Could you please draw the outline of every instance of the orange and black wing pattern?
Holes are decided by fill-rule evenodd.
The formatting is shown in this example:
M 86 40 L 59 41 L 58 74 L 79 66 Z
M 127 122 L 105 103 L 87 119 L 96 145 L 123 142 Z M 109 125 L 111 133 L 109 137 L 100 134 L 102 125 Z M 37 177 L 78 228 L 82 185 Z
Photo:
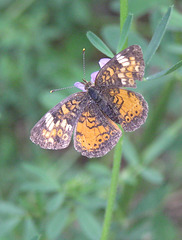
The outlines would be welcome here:
M 136 88 L 136 85 L 135 80 L 139 80 L 140 81 L 143 79 L 145 66 L 143 58 L 143 54 L 140 46 L 136 45 L 132 45 L 114 56 L 111 60 L 104 65 L 96 76 L 95 85 L 101 87 L 107 87 L 111 86 L 122 87 L 129 87 Z
M 84 92 L 80 92 L 71 95 L 67 98 L 58 104 L 43 116 L 32 129 L 30 138 L 32 142 L 38 145 L 42 148 L 49 149 L 54 149 L 54 150 L 66 148 L 70 143 L 72 135 L 76 122 L 80 115 L 82 111 L 86 105 L 88 98 L 87 94 Z
M 118 126 L 104 114 L 100 111 L 99 107 L 91 100 L 82 113 L 79 118 L 76 127 L 74 135 L 74 143 L 75 149 L 83 155 L 89 158 L 95 157 L 99 157 L 103 156 L 113 148 L 116 144 L 121 136 L 122 133 Z
M 123 89 L 115 88 L 108 88 L 103 90 L 101 94 L 102 94 L 103 98 L 107 101 L 108 105 L 112 108 L 115 115 L 114 116 L 114 120 L 113 117 L 108 115 L 108 117 L 115 121 L 116 123 L 121 124 L 125 132 L 126 131 L 133 131 L 139 128 L 146 120 L 148 112 L 148 105 L 147 103 L 141 94 L 131 91 Z

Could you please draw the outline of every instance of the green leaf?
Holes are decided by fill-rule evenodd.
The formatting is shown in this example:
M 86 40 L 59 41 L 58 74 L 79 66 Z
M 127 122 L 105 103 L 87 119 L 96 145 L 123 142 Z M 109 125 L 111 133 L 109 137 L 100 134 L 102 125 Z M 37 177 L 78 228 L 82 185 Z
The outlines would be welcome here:
M 164 76 L 169 74 L 173 72 L 182 66 L 182 60 L 180 60 L 180 61 L 176 63 L 176 64 L 171 67 L 167 69 L 157 73 L 149 76 L 144 79 L 146 80 L 153 80 Z
M 134 209 L 130 216 L 130 218 L 135 218 L 133 219 L 143 216 L 145 216 L 155 209 L 159 207 L 160 204 L 162 204 L 162 201 L 166 195 L 169 190 L 167 187 L 162 187 L 155 189 L 151 191 L 146 195 L 145 195 Z
M 12 218 L 4 220 L 6 219 L 4 219 L 0 221 L 0 237 L 1 237 L 12 232 L 14 228 L 18 225 L 21 220 L 21 218 L 19 217 L 14 217 Z
M 161 184 L 163 181 L 163 177 L 161 173 L 155 169 L 150 168 L 146 168 L 141 171 L 141 175 L 143 178 L 151 183 L 156 184 Z
M 127 230 L 125 230 L 124 235 L 122 230 L 122 234 L 121 232 L 122 235 L 122 239 L 131 240 L 142 240 L 146 238 L 144 237 L 149 235 L 147 234 L 150 233 L 150 222 L 146 220 L 147 221 L 142 221 L 137 223 Z M 118 239 L 120 240 L 119 237 Z
M 42 181 L 40 183 L 40 181 L 38 182 L 28 182 L 22 183 L 21 187 L 19 188 L 23 191 L 33 191 L 45 193 L 48 192 L 52 192 L 59 191 L 59 186 L 53 185 L 52 183 L 48 183 L 47 181 L 47 183 Z
M 170 98 L 173 93 L 173 90 L 175 86 L 176 81 L 172 79 L 171 81 L 166 83 L 164 87 L 162 89 L 157 100 L 157 105 L 151 114 L 151 118 L 150 118 L 146 129 L 143 135 L 143 140 L 142 138 L 143 145 L 144 147 L 150 144 L 156 136 L 159 128 L 161 125 L 166 113 L 168 107 L 168 103 Z
M 36 236 L 38 235 L 34 236 L 34 237 L 30 239 L 33 240 L 41 240 L 41 236 L 40 235 Z
M 128 163 L 132 165 L 138 165 L 140 161 L 140 160 L 137 150 L 130 140 L 128 139 L 130 138 L 125 137 L 125 141 L 123 143 L 123 153 Z
M 27 217 L 24 222 L 24 238 L 22 239 L 29 240 L 33 238 L 33 237 L 37 236 L 38 232 L 33 221 L 30 217 Z
M 111 58 L 115 55 L 111 52 L 111 51 L 101 39 L 92 32 L 90 31 L 88 31 L 86 35 L 87 35 L 87 37 L 92 44 L 94 46 L 100 51 L 107 56 Z
M 69 209 L 67 208 L 63 208 L 65 209 L 62 209 L 55 214 L 48 220 L 46 228 L 46 232 L 47 238 L 52 240 L 53 239 L 57 239 L 55 238 L 59 237 L 65 226 L 66 225 L 69 214 Z
M 101 30 L 101 34 L 103 38 L 104 41 L 109 48 L 114 52 L 116 52 L 116 47 L 118 43 L 118 40 L 120 36 L 120 28 L 119 24 L 110 24 L 112 25 L 107 25 L 103 26 L 103 28 Z
M 143 155 L 144 163 L 148 163 L 147 164 L 154 160 L 161 154 L 168 149 L 170 145 L 171 145 L 181 132 L 182 128 L 182 119 L 179 119 L 171 126 L 167 129 L 165 129 L 163 133 L 156 139 L 155 139 L 153 143 L 146 148 L 143 153 Z
M 106 205 L 106 200 L 105 200 L 102 198 L 96 197 L 91 195 L 87 195 L 87 197 L 86 195 L 82 201 L 82 207 L 87 208 L 87 209 L 92 211 L 96 210 L 105 209 Z
M 99 222 L 98 221 L 91 212 L 87 211 L 87 210 L 82 208 L 78 208 L 76 211 L 78 221 L 83 232 L 90 240 L 95 240 L 100 238 L 101 233 L 101 229 L 102 229 Z
M 49 200 L 46 207 L 47 212 L 52 212 L 57 210 L 61 205 L 64 201 L 65 197 L 65 194 L 63 193 L 58 193 L 51 197 L 51 199 L 49 199 Z
M 122 50 L 128 36 L 128 35 L 131 25 L 133 17 L 133 14 L 129 14 L 125 21 L 120 35 L 119 42 L 117 48 L 116 53 L 120 52 Z
M 25 170 L 30 174 L 39 179 L 43 180 L 47 180 L 48 176 L 47 175 L 47 171 L 46 173 L 45 169 L 40 168 L 40 167 L 25 163 L 25 164 L 22 165 L 24 169 Z
M 171 220 L 166 217 L 167 216 L 162 215 L 162 213 L 158 213 L 153 219 L 152 221 L 153 239 L 156 240 L 163 239 L 167 240 L 178 239 L 176 230 L 174 225 Z
M 145 62 L 146 66 L 148 64 L 155 53 L 162 39 L 167 27 L 171 13 L 173 7 L 171 5 L 168 10 L 166 14 L 163 17 L 161 21 L 157 27 L 151 40 L 145 52 L 144 57 Z
M 45 192 L 58 190 L 60 186 L 58 181 L 50 175 L 49 174 L 49 170 L 47 169 L 43 169 L 39 167 L 29 164 L 23 164 L 23 168 L 29 173 L 32 178 L 33 175 L 34 179 L 35 180 L 24 182 L 23 182 L 21 186 L 21 190 L 36 191 L 38 191 Z
M 111 173 L 111 172 L 109 168 L 104 165 L 100 163 L 92 162 L 90 162 L 86 167 L 90 173 L 91 173 L 96 176 L 101 177 L 106 176 L 104 177 L 109 177 L 110 179 Z
M 182 15 L 180 9 L 174 8 L 173 11 L 173 13 L 171 17 L 169 25 L 169 29 L 175 31 L 179 31 L 181 32 L 182 30 L 181 25 L 182 19 Z M 165 8 L 162 8 L 162 12 L 165 12 Z
M 24 210 L 9 202 L 1 201 L 0 202 L 0 214 L 3 215 L 15 215 L 13 216 L 17 215 L 20 216 L 24 215 Z
M 137 0 L 134 1 L 132 0 L 127 1 L 129 2 L 129 8 L 132 13 L 133 13 L 135 17 L 139 17 L 145 14 L 147 14 L 147 12 L 152 11 L 159 6 L 162 7 L 160 6 L 165 6 L 170 4 L 170 0 L 153 0 L 151 1 Z

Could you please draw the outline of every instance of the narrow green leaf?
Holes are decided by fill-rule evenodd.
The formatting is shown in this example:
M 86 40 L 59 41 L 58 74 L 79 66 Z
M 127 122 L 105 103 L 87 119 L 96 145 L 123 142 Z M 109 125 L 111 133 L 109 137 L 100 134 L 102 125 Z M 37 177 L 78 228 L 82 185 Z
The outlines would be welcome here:
M 158 188 L 151 191 L 146 195 L 143 198 L 134 209 L 130 216 L 130 218 L 132 218 L 136 219 L 138 217 L 143 216 L 154 210 L 155 208 L 159 207 L 159 205 L 162 201 L 165 196 L 169 190 L 167 187 L 163 186 L 163 187 Z
M 118 43 L 118 40 L 120 36 L 120 28 L 118 24 L 111 24 L 109 25 L 105 25 L 101 30 L 101 34 L 103 38 L 103 40 L 106 44 L 111 50 L 111 51 L 115 53 L 116 51 L 116 47 Z
M 177 8 L 177 7 L 173 9 L 173 13 L 170 20 L 169 26 L 170 30 L 178 32 L 176 31 L 178 31 L 182 32 L 181 24 L 182 20 L 182 15 L 180 9 L 181 8 Z M 162 10 L 160 11 L 165 12 L 165 7 L 160 9 Z
M 14 215 L 22 216 L 24 214 L 24 210 L 9 202 L 1 201 L 0 202 L 0 214 L 3 215 L 12 215 L 16 216 Z
M 151 183 L 156 184 L 161 184 L 163 180 L 163 177 L 161 173 L 155 169 L 150 168 L 146 168 L 141 171 L 141 175 L 143 178 Z
M 144 238 L 145 239 L 146 234 L 148 237 L 148 233 L 152 232 L 151 231 L 150 222 L 145 220 L 143 221 L 139 221 L 130 228 L 124 231 L 124 235 L 123 233 L 123 229 L 122 232 L 122 239 L 133 240 L 140 240 Z
M 164 239 L 167 240 L 178 239 L 177 232 L 177 230 L 174 224 L 168 217 L 162 214 L 164 213 L 157 213 L 157 215 L 152 219 L 153 239 L 154 240 Z
M 45 192 L 50 192 L 59 191 L 59 186 L 55 185 L 54 185 L 51 183 L 40 181 L 38 182 L 26 182 L 21 185 L 20 189 L 23 191 L 32 191 L 47 193 Z
M 128 15 L 128 0 L 120 0 L 120 31 L 121 33 L 125 22 Z M 124 44 L 123 48 L 127 48 L 128 44 L 127 41 L 128 43 L 127 39 Z
M 167 69 L 157 73 L 149 76 L 144 79 L 146 80 L 152 80 L 162 77 L 171 73 L 176 70 L 182 66 L 182 60 L 180 60 L 180 61 L 176 63 L 176 64 L 171 67 Z
M 101 208 L 104 209 L 106 208 L 106 200 L 102 200 L 104 199 L 101 197 L 97 197 L 89 195 L 87 195 L 87 197 L 86 195 L 82 201 L 82 207 L 92 211 L 96 210 L 100 210 Z
M 41 240 L 41 236 L 39 235 L 37 235 L 32 238 L 30 239 L 33 240 Z
M 22 165 L 24 170 L 26 170 L 26 172 L 32 175 L 34 175 L 34 177 L 44 180 L 47 180 L 48 179 L 47 172 L 46 173 L 45 169 L 40 168 L 40 167 L 25 163 Z
M 78 221 L 83 232 L 90 240 L 95 240 L 100 238 L 101 230 L 102 229 L 99 222 L 98 221 L 91 213 L 92 212 L 87 211 L 87 210 L 82 208 L 78 208 L 76 212 Z
M 34 180 L 30 182 L 23 182 L 21 188 L 23 190 L 44 191 L 43 192 L 51 190 L 58 190 L 60 186 L 58 181 L 50 174 L 49 169 L 45 169 L 29 164 L 23 164 L 23 168 L 29 173 L 32 178 L 33 175 L 34 179 Z
M 173 90 L 175 86 L 176 81 L 175 81 L 172 79 L 171 81 L 166 83 L 164 87 L 161 91 L 157 100 L 157 104 L 158 103 L 151 115 L 151 117 L 148 122 L 147 127 L 143 135 L 142 141 L 144 147 L 150 144 L 156 136 L 159 128 L 161 125 L 162 121 L 165 116 L 167 110 L 168 104 L 170 97 L 173 93 Z
M 0 221 L 0 237 L 1 237 L 9 233 L 18 225 L 21 220 L 21 218 L 19 217 L 15 217 L 8 219 L 4 219 Z
M 24 232 L 24 238 L 22 239 L 26 240 L 29 240 L 36 236 L 37 236 L 38 232 L 35 225 L 33 221 L 30 217 L 27 217 L 24 222 L 24 230 L 23 228 Z
M 87 37 L 92 44 L 94 46 L 100 51 L 107 56 L 111 58 L 115 55 L 111 52 L 111 51 L 101 39 L 92 32 L 90 31 L 88 31 L 86 35 L 87 35 Z
M 179 119 L 171 126 L 167 129 L 156 139 L 155 139 L 153 143 L 147 147 L 143 153 L 143 156 L 144 162 L 148 164 L 149 163 L 154 160 L 161 154 L 166 150 L 168 149 L 170 145 L 171 145 L 181 132 L 182 128 L 182 119 Z
M 123 143 L 123 153 L 128 163 L 130 163 L 132 165 L 138 165 L 140 161 L 140 160 L 137 150 L 130 140 L 126 137 L 125 136 L 125 141 Z
M 63 230 L 66 224 L 68 217 L 69 213 L 69 209 L 68 208 L 64 208 L 59 211 L 51 218 L 50 217 L 46 227 L 46 234 L 48 239 L 54 239 L 58 238 Z
M 173 6 L 169 7 L 167 12 L 163 17 L 161 21 L 157 27 L 151 40 L 148 46 L 144 55 L 144 58 L 146 65 L 149 63 L 156 51 L 162 39 L 167 27 Z
M 56 194 L 52 197 L 51 198 L 48 202 L 46 208 L 47 212 L 51 212 L 55 211 L 60 207 L 64 200 L 65 196 L 65 194 L 63 193 L 60 193 Z
M 133 17 L 133 14 L 129 14 L 124 23 L 120 36 L 119 42 L 118 44 L 116 53 L 120 52 L 122 50 L 128 36 L 128 35 L 131 25 Z
M 155 10 L 159 5 L 160 7 L 160 8 L 164 6 L 168 6 L 169 5 L 171 1 L 169 0 L 154 0 L 150 1 L 138 0 L 132 1 L 134 0 L 128 0 L 129 4 L 129 8 L 132 13 L 133 13 L 135 17 L 139 17 L 143 15 L 148 14 L 150 12 Z
M 111 176 L 111 173 L 109 168 L 102 164 L 97 162 L 98 163 L 94 162 L 90 162 L 86 167 L 90 173 L 91 172 L 94 175 L 100 177 L 98 178 L 103 177 L 107 177 L 107 178 Z

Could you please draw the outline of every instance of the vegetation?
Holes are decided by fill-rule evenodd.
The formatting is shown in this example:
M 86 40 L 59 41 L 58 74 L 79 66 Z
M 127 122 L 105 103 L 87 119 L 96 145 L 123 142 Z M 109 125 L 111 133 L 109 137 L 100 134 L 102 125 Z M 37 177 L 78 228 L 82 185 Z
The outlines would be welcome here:
M 181 190 L 182 182 L 182 152 L 181 148 L 182 136 L 182 119 L 181 115 L 182 103 L 182 62 L 181 58 L 182 54 L 182 4 L 180 0 L 155 0 L 151 1 L 139 0 L 128 0 L 128 7 L 126 0 L 99 1 L 79 0 L 41 0 L 37 1 L 31 0 L 23 1 L 1 0 L 0 5 L 0 84 L 1 88 L 0 125 L 0 240 L 22 239 L 29 240 L 64 240 L 68 239 L 81 240 L 99 240 L 102 235 L 102 240 L 110 239 L 117 240 L 140 240 L 144 239 L 159 240 L 174 240 L 182 238 L 181 206 L 182 196 Z M 73 88 L 50 94 L 51 89 L 70 86 L 83 79 L 82 56 L 82 49 L 86 47 L 86 79 L 90 80 L 90 74 L 99 69 L 98 64 L 99 59 L 105 56 L 111 56 L 125 47 L 134 44 L 139 44 L 143 49 L 146 66 L 145 80 L 137 83 L 137 92 L 142 93 L 149 105 L 149 115 L 146 123 L 137 131 L 130 133 L 125 133 L 116 149 L 101 158 L 91 160 L 83 157 L 74 150 L 73 143 L 66 150 L 56 151 L 44 150 L 33 144 L 29 139 L 30 130 L 37 121 L 51 108 L 66 97 L 78 89 Z M 115 175 L 116 199 L 113 198 L 110 214 L 111 226 L 106 224 L 106 228 L 111 233 L 103 235 L 103 223 L 108 200 L 111 180 Z M 118 178 L 112 171 L 112 165 L 118 160 L 118 170 L 121 158 L 122 149 L 122 160 Z

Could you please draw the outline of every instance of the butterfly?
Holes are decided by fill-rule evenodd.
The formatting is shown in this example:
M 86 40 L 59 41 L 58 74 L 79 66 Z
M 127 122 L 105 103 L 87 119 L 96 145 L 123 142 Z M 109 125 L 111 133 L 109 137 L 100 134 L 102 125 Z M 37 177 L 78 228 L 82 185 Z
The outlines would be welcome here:
M 33 143 L 38 144 L 41 148 L 48 149 L 52 149 L 56 150 L 65 148 L 69 146 L 74 130 L 74 148 L 83 155 L 89 158 L 97 157 L 101 157 L 108 153 L 117 143 L 122 134 L 122 132 L 117 124 L 120 124 L 125 131 L 134 131 L 140 127 L 146 120 L 148 112 L 148 105 L 141 94 L 122 88 L 127 87 L 136 88 L 136 80 L 143 80 L 145 66 L 141 47 L 137 45 L 132 45 L 115 55 L 112 59 L 108 59 L 101 61 L 102 68 L 95 75 L 91 82 L 76 83 L 75 86 L 83 90 L 82 92 L 75 93 L 69 96 L 54 107 L 43 116 L 32 129 L 30 138 Z

